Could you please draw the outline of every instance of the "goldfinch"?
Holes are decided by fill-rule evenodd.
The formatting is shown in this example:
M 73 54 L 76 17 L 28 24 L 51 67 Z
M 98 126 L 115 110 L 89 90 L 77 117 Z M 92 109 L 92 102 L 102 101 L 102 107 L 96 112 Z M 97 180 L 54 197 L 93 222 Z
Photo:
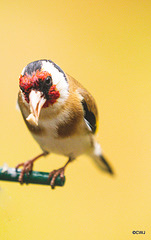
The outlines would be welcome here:
M 23 167 L 18 181 L 23 182 L 23 177 L 25 173 L 28 174 L 32 170 L 35 160 L 50 153 L 60 154 L 68 157 L 68 161 L 62 168 L 50 172 L 49 176 L 51 188 L 54 188 L 55 184 L 55 180 L 58 175 L 63 179 L 65 168 L 69 163 L 82 154 L 87 154 L 92 158 L 101 169 L 113 175 L 113 170 L 102 154 L 101 145 L 95 140 L 95 134 L 97 127 L 98 113 L 95 101 L 91 94 L 77 81 L 72 77 L 64 72 L 60 67 L 50 60 L 39 60 L 30 63 L 24 68 L 19 79 L 19 83 L 18 104 L 25 122 L 29 130 L 42 149 L 42 153 L 34 158 L 24 163 L 17 164 L 16 168 Z

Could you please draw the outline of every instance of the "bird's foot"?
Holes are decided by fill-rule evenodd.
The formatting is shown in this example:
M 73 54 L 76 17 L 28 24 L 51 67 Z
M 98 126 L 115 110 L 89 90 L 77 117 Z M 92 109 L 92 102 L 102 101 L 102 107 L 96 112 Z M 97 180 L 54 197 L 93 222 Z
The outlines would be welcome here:
M 25 172 L 28 176 L 31 170 L 32 172 L 33 166 L 34 159 L 33 161 L 33 159 L 26 162 L 22 163 L 21 163 L 16 166 L 16 171 L 19 167 L 23 166 L 23 167 L 20 174 L 18 179 L 21 184 L 23 183 L 23 179 Z
M 19 167 L 23 166 L 23 167 L 19 176 L 19 179 L 18 179 L 20 183 L 23 183 L 23 179 L 25 172 L 28 176 L 29 174 L 32 170 L 33 169 L 33 165 L 34 161 L 35 161 L 40 158 L 40 157 L 45 156 L 49 153 L 47 152 L 42 152 L 44 153 L 40 154 L 34 158 L 26 162 L 21 163 L 16 166 L 16 171 Z
M 64 176 L 65 166 L 57 170 L 53 170 L 51 173 L 50 171 L 48 179 L 49 181 L 51 178 L 50 184 L 52 189 L 54 189 L 55 185 L 55 181 L 58 176 L 60 175 L 60 177 L 63 181 L 64 180 Z

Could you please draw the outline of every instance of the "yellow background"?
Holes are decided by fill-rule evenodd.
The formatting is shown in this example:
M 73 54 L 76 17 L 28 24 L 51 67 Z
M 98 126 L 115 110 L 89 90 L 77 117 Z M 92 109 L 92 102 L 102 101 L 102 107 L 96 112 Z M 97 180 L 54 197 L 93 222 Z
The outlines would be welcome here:
M 99 171 L 87 157 L 81 156 L 66 169 L 66 183 L 64 187 L 53 190 L 48 186 L 29 185 L 21 186 L 16 183 L 0 182 L 0 239 L 5 240 L 36 240 L 46 239 L 57 240 L 75 240 L 79 239 L 86 240 L 116 240 L 151 239 L 151 95 L 151 75 L 150 71 L 151 61 L 151 0 L 130 0 L 126 1 L 96 0 L 72 0 L 14 1 L 0 0 L 0 6 L 0 124 L 0 165 L 6 162 L 12 167 L 23 161 L 27 160 L 41 152 L 37 143 L 33 140 L 24 123 L 20 113 L 16 111 L 15 107 L 18 89 L 18 78 L 24 66 L 29 62 L 43 58 L 51 59 L 65 71 L 82 83 L 94 96 L 98 105 L 100 115 L 99 124 L 98 138 L 106 155 L 114 167 L 117 175 L 113 178 Z M 34 170 L 49 171 L 62 166 L 66 161 L 66 157 L 52 155 L 36 162 Z M 145 235 L 133 235 L 132 230 L 139 230 L 146 231 Z

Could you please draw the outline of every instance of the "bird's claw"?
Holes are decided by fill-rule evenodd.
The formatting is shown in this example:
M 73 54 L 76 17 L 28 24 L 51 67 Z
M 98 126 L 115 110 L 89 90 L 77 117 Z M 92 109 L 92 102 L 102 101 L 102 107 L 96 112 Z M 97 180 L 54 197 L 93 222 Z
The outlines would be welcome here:
M 21 184 L 23 184 L 23 179 L 25 172 L 28 176 L 29 175 L 33 168 L 33 161 L 31 160 L 28 161 L 24 163 L 21 163 L 16 166 L 16 171 L 19 167 L 23 166 L 23 167 L 20 174 L 18 179 Z
M 53 170 L 51 173 L 50 171 L 48 179 L 49 181 L 51 178 L 50 184 L 52 189 L 56 188 L 55 187 L 55 182 L 56 178 L 60 175 L 60 177 L 63 181 L 64 179 L 64 172 L 65 168 L 63 167 L 57 170 Z

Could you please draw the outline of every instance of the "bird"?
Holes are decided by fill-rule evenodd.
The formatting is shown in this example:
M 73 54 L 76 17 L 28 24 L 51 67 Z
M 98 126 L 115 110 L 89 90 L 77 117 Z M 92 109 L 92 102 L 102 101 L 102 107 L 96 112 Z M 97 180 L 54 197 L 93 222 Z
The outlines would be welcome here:
M 19 78 L 19 89 L 17 103 L 27 127 L 39 145 L 42 151 L 42 153 L 31 159 L 25 162 L 20 163 L 16 166 L 16 170 L 22 166 L 22 169 L 19 178 L 19 182 L 23 184 L 23 178 L 24 174 L 29 174 L 33 169 L 34 162 L 41 157 L 53 153 L 62 155 L 67 157 L 69 159 L 64 166 L 56 170 L 51 171 L 49 174 L 48 180 L 50 180 L 50 185 L 53 189 L 55 186 L 55 181 L 58 176 L 62 179 L 64 179 L 65 169 L 67 165 L 79 156 L 85 154 L 93 159 L 99 168 L 105 172 L 113 176 L 114 172 L 111 166 L 104 156 L 101 146 L 96 139 L 96 131 L 98 127 L 98 110 L 93 96 L 75 79 L 65 72 L 55 63 L 51 60 L 43 59 L 31 62 L 24 67 Z

